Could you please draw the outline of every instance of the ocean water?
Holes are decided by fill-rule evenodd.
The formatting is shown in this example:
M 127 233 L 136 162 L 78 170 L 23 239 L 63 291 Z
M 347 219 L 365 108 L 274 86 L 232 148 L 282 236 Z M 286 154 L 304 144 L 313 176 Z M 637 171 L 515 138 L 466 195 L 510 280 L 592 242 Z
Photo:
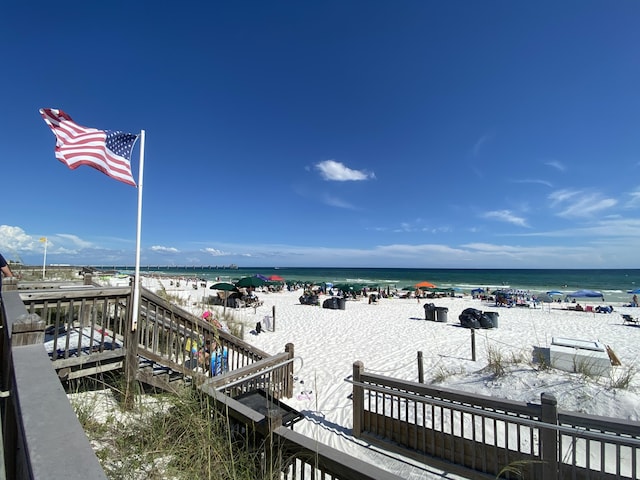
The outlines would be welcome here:
M 631 296 L 627 291 L 640 288 L 640 269 L 576 269 L 572 270 L 564 269 L 418 269 L 396 268 L 290 268 L 240 267 L 236 269 L 227 269 L 211 267 L 141 267 L 141 273 L 227 281 L 233 281 L 245 276 L 260 274 L 265 276 L 278 275 L 288 281 L 320 283 L 325 282 L 341 283 L 346 282 L 356 282 L 384 288 L 403 288 L 421 281 L 428 281 L 440 287 L 455 288 L 467 293 L 474 288 L 511 288 L 539 292 L 557 290 L 567 293 L 583 289 L 602 291 L 606 302 L 628 302 Z M 133 273 L 133 267 L 117 267 L 121 273 Z

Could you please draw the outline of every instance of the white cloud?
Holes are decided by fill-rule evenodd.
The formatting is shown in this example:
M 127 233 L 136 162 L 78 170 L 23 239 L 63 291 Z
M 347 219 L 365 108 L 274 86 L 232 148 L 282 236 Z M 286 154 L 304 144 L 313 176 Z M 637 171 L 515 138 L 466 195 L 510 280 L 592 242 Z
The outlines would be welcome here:
M 529 226 L 524 218 L 516 216 L 509 210 L 499 210 L 497 211 L 490 211 L 483 214 L 482 217 L 512 224 L 524 227 L 529 227 Z
M 478 156 L 486 143 L 493 138 L 493 134 L 484 134 L 479 138 L 473 146 L 472 149 L 472 153 L 474 157 Z
M 315 165 L 315 167 L 320 173 L 323 179 L 330 181 L 361 181 L 375 178 L 375 173 L 362 170 L 354 170 L 347 167 L 343 164 L 334 160 L 326 160 Z
M 35 239 L 31 236 L 25 233 L 22 228 L 6 225 L 0 225 L 0 249 L 5 251 L 20 250 L 29 250 L 27 251 L 35 250 L 35 248 L 40 239 Z
M 515 236 L 569 238 L 589 238 L 600 237 L 607 238 L 609 242 L 614 237 L 622 239 L 626 242 L 631 238 L 640 238 L 640 219 L 635 219 L 621 218 L 617 217 L 598 221 L 592 224 L 578 227 L 549 231 L 519 234 Z
M 550 194 L 548 198 L 551 200 L 551 207 L 560 207 L 560 211 L 556 215 L 564 217 L 589 217 L 614 206 L 618 203 L 616 199 L 606 198 L 599 192 L 591 192 L 564 190 L 560 190 Z
M 63 239 L 70 243 L 74 246 L 81 249 L 87 248 L 91 248 L 94 246 L 92 242 L 86 241 L 75 235 L 71 234 L 56 234 L 56 237 Z
M 322 200 L 326 205 L 340 208 L 356 210 L 356 207 L 349 203 L 343 200 L 325 193 L 322 197 Z
M 202 250 L 205 253 L 209 254 L 213 256 L 225 256 L 230 254 L 228 253 L 217 249 L 211 248 L 206 248 Z
M 164 253 L 179 253 L 179 249 L 172 247 L 168 247 L 156 245 L 157 246 L 152 246 L 150 249 L 155 252 Z
M 566 168 L 561 162 L 553 160 L 554 161 L 551 161 L 545 162 L 545 165 L 549 166 L 559 171 L 563 172 L 567 169 Z
M 636 189 L 636 190 L 629 193 L 630 199 L 626 204 L 626 207 L 632 208 L 640 206 L 640 187 Z

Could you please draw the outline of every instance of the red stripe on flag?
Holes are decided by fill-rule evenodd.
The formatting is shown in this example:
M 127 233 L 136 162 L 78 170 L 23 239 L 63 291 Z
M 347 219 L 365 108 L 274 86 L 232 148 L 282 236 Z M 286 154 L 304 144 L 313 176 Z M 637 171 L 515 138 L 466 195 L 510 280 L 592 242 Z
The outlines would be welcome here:
M 53 109 L 41 109 L 40 112 L 44 120 L 51 129 L 56 137 L 55 157 L 64 163 L 71 169 L 75 169 L 82 165 L 90 166 L 117 180 L 136 187 L 131 171 L 130 158 L 130 151 L 123 156 L 111 151 L 107 146 L 107 135 L 105 131 L 81 126 L 77 124 L 64 111 Z

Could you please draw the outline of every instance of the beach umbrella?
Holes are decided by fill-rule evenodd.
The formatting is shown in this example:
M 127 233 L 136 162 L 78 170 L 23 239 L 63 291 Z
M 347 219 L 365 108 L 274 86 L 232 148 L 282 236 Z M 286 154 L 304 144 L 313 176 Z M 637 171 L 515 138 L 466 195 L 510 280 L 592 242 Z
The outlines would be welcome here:
M 270 277 L 266 277 L 266 276 L 260 274 L 256 274 L 255 277 L 259 278 L 265 281 L 265 282 L 270 280 Z
M 437 287 L 433 284 L 427 281 L 423 281 L 416 284 L 415 285 L 416 288 L 434 288 Z
M 211 289 L 219 290 L 224 291 L 238 291 L 237 287 L 233 284 L 225 282 L 220 282 L 212 285 L 210 288 Z
M 282 277 L 278 275 L 272 275 L 268 277 L 267 280 L 277 282 L 283 282 L 285 279 Z
M 256 287 L 263 286 L 266 282 L 260 278 L 256 276 L 251 276 L 249 277 L 244 277 L 237 281 L 235 284 L 236 287 Z
M 551 296 L 560 296 L 564 295 L 564 293 L 560 291 L 556 290 L 546 291 L 546 295 Z
M 334 285 L 334 288 L 338 290 L 346 292 L 353 291 L 358 291 L 362 290 L 363 286 L 359 284 L 343 283 L 339 284 Z
M 630 290 L 626 293 L 631 294 L 640 294 L 640 288 L 632 290 Z
M 536 300 L 540 302 L 549 303 L 553 303 L 554 301 L 550 294 L 546 293 L 541 293 L 543 294 L 539 294 L 535 295 Z
M 578 290 L 578 291 L 570 293 L 565 296 L 568 298 L 600 298 L 604 301 L 604 297 L 602 293 L 598 291 L 590 290 Z
M 209 289 L 214 289 L 224 291 L 223 316 L 226 317 L 226 313 L 227 299 L 229 295 L 229 292 L 239 292 L 236 286 L 230 283 L 224 282 L 220 282 L 212 285 Z

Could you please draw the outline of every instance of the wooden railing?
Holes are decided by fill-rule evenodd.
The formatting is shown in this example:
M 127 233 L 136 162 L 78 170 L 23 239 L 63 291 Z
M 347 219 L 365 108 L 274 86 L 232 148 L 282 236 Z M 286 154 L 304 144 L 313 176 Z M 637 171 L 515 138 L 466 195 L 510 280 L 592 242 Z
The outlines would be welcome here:
M 19 290 L 20 296 L 30 313 L 39 315 L 45 322 L 47 329 L 47 347 L 50 351 L 54 366 L 62 379 L 72 379 L 84 375 L 122 368 L 127 354 L 132 362 L 140 360 L 140 366 L 137 370 L 137 379 L 168 390 L 174 379 L 202 382 L 208 378 L 207 369 L 192 352 L 191 344 L 201 347 L 208 340 L 218 345 L 225 353 L 225 371 L 234 371 L 270 357 L 266 352 L 260 350 L 171 303 L 146 289 L 141 289 L 139 316 L 134 336 L 129 333 L 131 287 L 71 287 L 62 289 Z M 285 365 L 275 374 L 281 383 L 278 388 L 278 395 L 291 397 L 293 391 L 292 365 Z M 158 366 L 164 366 L 166 375 L 158 374 Z
M 4 291 L 1 311 L 2 329 L 1 355 L 2 363 L 2 432 L 4 461 L 0 467 L 9 480 L 35 479 L 107 479 L 51 364 L 51 360 L 43 346 L 45 323 L 38 315 L 30 314 L 26 309 L 17 291 Z
M 420 383 L 406 381 L 365 372 L 362 362 L 355 362 L 353 368 L 353 436 L 410 456 L 414 456 L 431 465 L 474 478 L 494 478 L 509 467 L 516 468 L 521 473 L 508 478 L 519 478 L 522 473 L 528 478 L 561 479 L 638 479 L 640 475 L 640 423 L 558 411 L 556 399 L 542 393 L 540 405 L 505 400 L 441 388 L 433 388 Z
M 1 333 L 2 383 L 0 394 L 2 409 L 2 431 L 4 462 L 0 462 L 0 479 L 63 478 L 67 479 L 106 478 L 59 381 L 122 368 L 133 351 L 136 376 L 139 380 L 170 390 L 173 379 L 202 382 L 211 377 L 186 350 L 187 341 L 201 342 L 207 338 L 215 339 L 227 352 L 226 375 L 236 375 L 252 365 L 270 361 L 270 355 L 224 332 L 144 289 L 141 295 L 138 327 L 132 334 L 130 330 L 131 287 L 109 287 L 70 285 L 55 289 L 47 282 L 36 289 L 17 289 L 17 283 L 4 281 L 17 290 L 3 292 Z M 268 381 L 277 396 L 292 396 L 292 363 L 286 362 L 270 371 Z M 60 454 L 60 443 L 73 453 L 71 457 Z M 274 358 L 289 357 L 293 354 L 293 345 L 290 350 Z M 172 374 L 156 375 L 158 368 Z
M 362 460 L 353 457 L 298 433 L 282 425 L 282 418 L 274 410 L 266 408 L 266 415 L 246 406 L 233 398 L 218 391 L 209 384 L 205 384 L 200 388 L 214 399 L 220 411 L 227 415 L 235 430 L 242 431 L 250 446 L 261 451 L 263 478 L 277 478 L 276 472 L 282 480 L 307 479 L 344 480 L 399 480 L 404 479 Z

